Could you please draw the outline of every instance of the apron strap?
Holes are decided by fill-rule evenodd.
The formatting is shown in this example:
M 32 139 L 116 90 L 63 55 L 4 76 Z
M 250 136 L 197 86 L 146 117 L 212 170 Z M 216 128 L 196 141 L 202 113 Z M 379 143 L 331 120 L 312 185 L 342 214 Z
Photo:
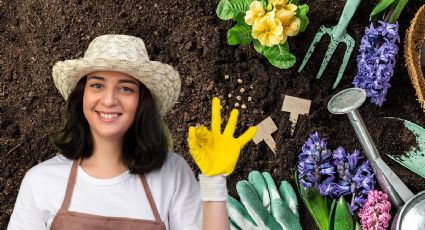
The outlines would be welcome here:
M 80 162 L 81 159 L 77 159 L 79 160 L 74 160 L 72 166 L 69 178 L 64 199 L 62 203 L 61 209 L 68 210 L 74 187 L 76 179 L 77 172 L 78 166 Z
M 140 175 L 141 181 L 147 197 L 151 208 L 154 215 L 156 221 L 161 221 L 161 219 L 156 206 L 153 198 L 149 187 L 147 183 L 146 179 L 144 175 Z
M 61 209 L 68 210 L 72 196 L 76 180 L 78 166 L 80 163 L 81 159 L 78 159 L 73 162 L 68 182 L 64 199 L 62 203 Z M 154 215 L 156 221 L 161 221 L 161 219 L 158 211 L 153 198 L 151 192 L 144 175 L 140 175 L 141 181 L 147 197 L 152 211 Z

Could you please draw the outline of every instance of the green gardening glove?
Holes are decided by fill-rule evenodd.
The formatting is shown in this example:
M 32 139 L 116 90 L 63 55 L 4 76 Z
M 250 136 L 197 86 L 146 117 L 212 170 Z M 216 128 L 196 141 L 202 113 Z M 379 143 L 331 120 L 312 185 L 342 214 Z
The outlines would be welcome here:
M 233 229 L 259 229 L 264 230 L 268 229 L 273 230 L 301 230 L 297 209 L 297 200 L 296 195 L 290 184 L 283 180 L 278 190 L 270 174 L 266 172 L 262 174 L 257 171 L 252 171 L 248 177 L 248 181 L 242 180 L 237 183 L 237 191 L 242 203 L 229 196 L 227 206 L 231 224 Z

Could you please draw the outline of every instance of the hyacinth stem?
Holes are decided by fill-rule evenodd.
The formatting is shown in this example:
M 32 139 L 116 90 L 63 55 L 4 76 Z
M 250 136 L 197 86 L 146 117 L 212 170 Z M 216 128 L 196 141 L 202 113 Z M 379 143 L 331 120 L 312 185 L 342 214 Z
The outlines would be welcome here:
M 355 206 L 354 205 L 356 195 L 357 197 L 357 192 L 355 191 L 352 195 L 351 203 L 351 207 Z

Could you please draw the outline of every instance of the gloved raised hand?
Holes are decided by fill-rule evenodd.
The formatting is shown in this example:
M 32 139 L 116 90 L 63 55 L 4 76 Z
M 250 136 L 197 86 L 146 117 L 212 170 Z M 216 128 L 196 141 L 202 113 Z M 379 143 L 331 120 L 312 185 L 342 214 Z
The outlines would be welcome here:
M 270 174 L 266 172 L 262 173 L 254 171 L 249 174 L 248 181 L 242 180 L 237 183 L 237 191 L 242 203 L 242 204 L 230 196 L 228 198 L 227 207 L 232 229 L 275 230 L 301 230 L 302 228 L 300 224 L 297 209 L 297 200 L 295 192 L 288 182 L 282 181 L 278 190 Z
M 191 155 L 203 174 L 207 176 L 224 175 L 230 175 L 234 170 L 242 148 L 246 144 L 253 138 L 256 132 L 256 127 L 251 127 L 243 134 L 237 138 L 233 137 L 236 127 L 237 119 L 239 114 L 238 110 L 233 109 L 230 115 L 229 120 L 225 128 L 223 133 L 221 133 L 221 123 L 220 102 L 218 98 L 214 97 L 212 101 L 212 115 L 211 130 L 208 130 L 205 126 L 195 127 L 189 127 L 188 142 Z

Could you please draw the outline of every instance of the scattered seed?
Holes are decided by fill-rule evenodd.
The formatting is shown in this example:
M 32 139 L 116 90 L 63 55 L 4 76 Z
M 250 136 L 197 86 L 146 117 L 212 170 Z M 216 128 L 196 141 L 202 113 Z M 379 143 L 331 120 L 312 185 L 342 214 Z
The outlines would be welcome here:
M 249 88 L 254 89 L 254 86 L 252 85 L 249 86 L 251 87 Z
M 229 75 L 225 74 L 227 75 L 224 75 L 224 77 L 226 80 L 229 79 Z
M 241 84 L 242 82 L 243 84 L 243 80 L 241 79 L 237 79 L 237 82 Z
M 239 103 L 235 103 L 235 107 L 239 107 L 240 104 Z
M 241 96 L 237 96 L 236 98 L 237 100 L 241 100 Z
M 242 88 L 240 90 L 241 93 L 245 92 L 245 90 L 246 89 Z
M 248 101 L 252 101 L 252 98 L 250 97 L 248 97 Z
M 229 93 L 228 96 L 228 98 L 231 98 L 232 96 L 233 95 Z
M 246 109 L 246 105 L 244 104 L 242 104 L 241 107 L 242 109 Z

